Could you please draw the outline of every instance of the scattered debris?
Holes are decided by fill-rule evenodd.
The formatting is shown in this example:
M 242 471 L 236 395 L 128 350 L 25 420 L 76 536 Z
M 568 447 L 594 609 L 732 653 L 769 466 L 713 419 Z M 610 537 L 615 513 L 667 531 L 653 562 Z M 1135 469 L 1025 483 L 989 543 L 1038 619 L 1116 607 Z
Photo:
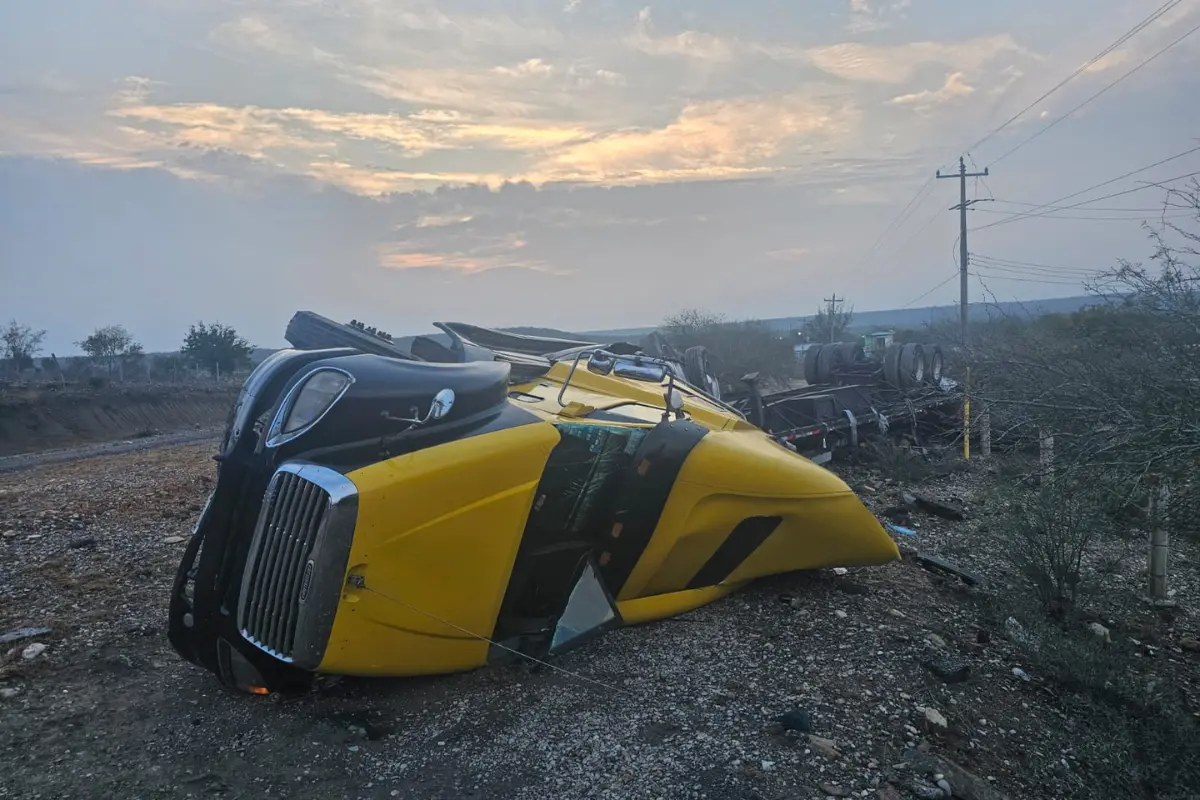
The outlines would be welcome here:
M 27 638 L 31 638 L 44 635 L 50 633 L 51 629 L 47 627 L 25 627 L 15 629 L 0 635 L 0 645 L 10 644 Z
M 185 537 L 181 536 L 169 536 L 162 539 L 163 544 L 177 544 L 186 541 Z
M 1014 667 L 1012 670 L 1012 674 L 1019 679 L 1029 683 L 1032 679 L 1025 671 L 1018 667 Z
M 19 688 L 11 687 L 0 688 L 0 698 L 7 699 L 11 699 L 17 696 L 20 692 Z
M 963 660 L 951 655 L 923 660 L 922 665 L 947 684 L 961 683 L 969 678 L 970 666 Z
M 935 709 L 931 708 L 926 708 L 925 713 L 925 718 L 927 722 L 933 725 L 944 729 L 948 728 L 948 722 L 945 716 Z
M 912 537 L 916 537 L 916 532 L 912 529 L 889 522 L 885 524 L 888 529 L 906 536 Z
M 932 499 L 922 495 L 914 495 L 913 504 L 921 510 L 932 515 L 955 521 L 961 521 L 965 519 L 965 514 L 961 509 L 953 505 Z
M 783 730 L 791 730 L 803 733 L 810 733 L 812 730 L 812 720 L 811 716 L 808 712 L 797 709 L 785 713 L 776 718 L 775 722 L 779 724 Z
M 835 784 L 824 782 L 819 784 L 818 783 L 818 788 L 828 796 L 837 797 L 847 797 L 851 794 L 849 790 Z
M 966 571 L 950 562 L 935 555 L 923 553 L 917 553 L 916 560 L 918 564 L 932 571 L 938 571 L 950 574 L 960 578 L 966 585 L 975 586 L 981 584 L 981 579 L 973 574 Z
M 92 547 L 97 544 L 97 540 L 93 537 L 86 537 L 82 538 L 76 539 L 67 544 L 69 549 L 80 549 L 88 547 Z
M 834 610 L 834 615 L 840 619 L 845 619 L 848 617 L 848 613 L 845 611 L 840 609 Z
M 1182 649 L 1189 652 L 1200 652 L 1200 640 L 1192 638 L 1185 638 L 1180 640 L 1179 644 Z

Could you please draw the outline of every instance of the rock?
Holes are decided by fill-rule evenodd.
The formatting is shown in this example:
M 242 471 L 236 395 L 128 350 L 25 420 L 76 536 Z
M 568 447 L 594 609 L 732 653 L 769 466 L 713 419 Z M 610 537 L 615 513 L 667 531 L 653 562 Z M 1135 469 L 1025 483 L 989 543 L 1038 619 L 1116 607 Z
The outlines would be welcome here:
M 844 567 L 837 567 L 833 568 L 834 575 L 843 576 L 849 574 L 849 570 Z
M 20 690 L 14 687 L 5 687 L 0 689 L 0 698 L 7 699 L 11 699 L 15 697 L 19 694 Z
M 17 536 L 17 532 L 14 530 L 8 529 L 10 530 L 5 530 L 2 534 L 4 538 L 12 538 Z
M 1091 622 L 1088 627 L 1091 632 L 1099 638 L 1106 642 L 1111 642 L 1110 632 L 1106 627 L 1098 622 Z
M 836 747 L 834 741 L 812 734 L 808 734 L 807 738 L 808 742 L 813 749 L 831 760 L 840 758 L 842 754 Z
M 26 660 L 32 660 L 41 654 L 47 649 L 47 645 L 40 643 L 32 643 L 22 650 L 22 657 Z
M 892 608 L 894 609 L 889 609 L 889 615 L 901 619 L 908 618 L 902 611 Z
M 839 609 L 834 611 L 834 615 L 840 619 L 844 619 L 848 617 L 848 613 L 843 610 Z
M 1018 667 L 1014 667 L 1012 670 L 1012 674 L 1016 677 L 1026 682 L 1030 682 L 1031 678 L 1025 671 Z
M 25 639 L 44 635 L 50 633 L 51 629 L 47 627 L 25 627 L 9 631 L 0 636 L 0 645 L 7 644 Z
M 835 589 L 843 593 L 853 595 L 864 595 L 868 594 L 868 588 L 863 584 L 850 580 L 842 580 L 835 583 Z
M 91 547 L 97 545 L 97 540 L 92 537 L 85 537 L 71 541 L 67 546 L 71 549 L 81 549 L 87 547 Z
M 925 718 L 927 722 L 943 729 L 948 729 L 948 721 L 940 712 L 932 708 L 927 708 L 925 712 Z
M 990 633 L 985 629 L 980 628 L 976 633 L 976 642 L 980 644 L 988 644 L 991 640 Z
M 925 639 L 938 648 L 943 649 L 947 647 L 946 641 L 939 635 L 931 632 L 926 635 Z
M 818 783 L 818 788 L 828 796 L 839 797 L 846 797 L 850 795 L 850 791 L 832 783 Z
M 185 541 L 185 537 L 181 536 L 168 536 L 161 540 L 165 544 L 176 544 L 181 543 Z
M 1180 647 L 1184 650 L 1190 652 L 1200 652 L 1200 640 L 1189 638 L 1185 638 L 1180 641 Z
M 880 787 L 876 793 L 877 800 L 904 800 L 900 794 L 894 787 L 885 785 Z

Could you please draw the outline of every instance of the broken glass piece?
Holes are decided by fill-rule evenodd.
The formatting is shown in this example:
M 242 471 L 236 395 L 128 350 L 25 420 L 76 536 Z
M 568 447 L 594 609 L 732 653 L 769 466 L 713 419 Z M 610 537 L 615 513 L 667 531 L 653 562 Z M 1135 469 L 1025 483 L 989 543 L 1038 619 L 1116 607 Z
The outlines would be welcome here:
M 589 560 L 572 590 L 564 611 L 558 621 L 550 646 L 550 654 L 556 654 L 591 633 L 598 632 L 618 622 L 619 618 L 615 605 L 602 583 L 593 563 Z

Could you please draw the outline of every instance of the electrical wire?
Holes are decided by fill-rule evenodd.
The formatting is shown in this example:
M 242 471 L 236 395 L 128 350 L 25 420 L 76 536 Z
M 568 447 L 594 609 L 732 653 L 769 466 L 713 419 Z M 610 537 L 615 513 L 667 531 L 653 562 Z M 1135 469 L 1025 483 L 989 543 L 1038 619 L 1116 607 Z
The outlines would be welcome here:
M 969 147 L 968 150 L 974 150 L 1010 125 L 1068 83 L 1165 14 L 1178 5 L 1183 0 L 1169 0 L 1116 40 L 1083 64 L 1054 86 L 989 133 Z
M 1063 121 L 1141 69 L 1146 66 L 1196 32 L 1200 30 L 1200 24 L 1197 24 L 1179 37 L 1150 56 L 1092 95 L 1064 114 L 1026 138 L 991 162 L 993 166 L 1019 150 L 1027 144 L 1050 130 Z
M 1161 188 L 1164 184 L 1200 175 L 1200 171 L 1196 171 L 1155 182 L 1148 182 L 1140 186 L 1069 205 L 1059 207 L 1055 210 L 1067 210 L 1084 206 L 1103 200 L 1121 196 L 1156 187 Z M 973 232 L 1021 220 L 1043 216 L 1051 212 L 1047 210 L 1037 212 L 1033 210 L 1027 212 L 1022 212 L 969 230 Z M 1113 181 L 1107 181 L 1074 194 L 1077 195 Z M 1052 203 L 1057 203 L 1066 198 L 1060 198 Z
M 903 309 L 908 308 L 928 296 L 959 276 L 957 271 L 944 280 L 899 308 Z

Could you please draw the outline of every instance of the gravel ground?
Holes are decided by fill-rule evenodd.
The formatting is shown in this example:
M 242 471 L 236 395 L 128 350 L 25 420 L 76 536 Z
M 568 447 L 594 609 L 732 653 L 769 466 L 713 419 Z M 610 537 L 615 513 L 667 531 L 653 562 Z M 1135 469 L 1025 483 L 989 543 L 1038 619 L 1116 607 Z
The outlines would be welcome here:
M 0 634 L 21 626 L 47 626 L 50 633 L 0 647 L 0 797 L 591 798 L 909 798 L 914 780 L 929 785 L 942 772 L 960 798 L 1085 796 L 1088 778 L 1069 754 L 1070 723 L 1040 681 L 1014 677 L 1013 668 L 1031 669 L 986 613 L 977 590 L 915 564 L 912 544 L 950 557 L 997 584 L 1012 580 L 995 567 L 997 542 L 974 517 L 970 501 L 986 473 L 961 473 L 915 488 L 968 506 L 965 523 L 915 515 L 917 538 L 901 537 L 906 559 L 881 568 L 775 577 L 681 618 L 612 633 L 555 661 L 556 669 L 521 664 L 423 680 L 345 680 L 314 695 L 283 703 L 225 693 L 212 676 L 178 659 L 165 638 L 167 590 L 189 529 L 213 481 L 212 444 L 172 446 L 28 468 L 0 476 Z M 1109 576 L 1126 598 L 1110 608 L 1113 641 L 1143 641 L 1123 631 L 1137 627 L 1138 563 Z M 1176 645 L 1187 633 L 1182 622 L 1157 641 L 1158 660 L 1176 665 L 1178 680 L 1194 681 L 1194 658 Z M 893 502 L 900 487 L 875 472 L 846 473 L 868 503 L 880 509 Z M 947 684 L 924 663 L 940 656 L 969 665 L 967 680 Z M 1188 568 L 1174 584 L 1181 606 L 1195 603 L 1197 587 Z M 1195 555 L 1185 547 L 1174 563 L 1193 564 Z M 31 658 L 23 657 L 31 643 L 47 647 Z M 791 710 L 790 728 L 774 721 Z

